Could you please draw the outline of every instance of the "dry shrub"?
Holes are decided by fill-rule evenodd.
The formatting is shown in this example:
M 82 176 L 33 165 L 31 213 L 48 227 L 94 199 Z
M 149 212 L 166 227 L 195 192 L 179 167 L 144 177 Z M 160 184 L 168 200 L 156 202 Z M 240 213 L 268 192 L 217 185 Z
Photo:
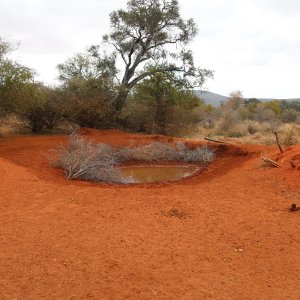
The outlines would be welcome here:
M 300 143 L 300 126 L 295 124 L 289 123 L 291 124 L 285 124 L 279 127 L 278 133 L 280 141 L 280 144 L 281 142 L 283 146 L 289 146 L 294 145 Z
M 56 150 L 56 159 L 54 162 L 54 166 L 62 168 L 64 171 L 67 179 L 83 179 L 98 182 L 126 182 L 126 178 L 122 174 L 117 165 L 118 161 L 115 155 L 112 155 L 111 148 L 105 144 L 95 144 L 90 141 L 85 140 L 84 138 L 76 134 L 72 134 L 70 138 L 69 143 L 66 147 L 61 147 Z
M 207 163 L 213 160 L 215 155 L 214 151 L 205 146 L 192 149 L 188 148 L 184 143 L 176 143 L 175 147 L 167 143 L 155 142 L 150 144 L 133 147 L 126 147 L 119 150 L 118 153 L 120 160 L 124 161 L 129 160 L 143 161 L 149 163 L 157 161 L 179 161 L 188 162 Z
M 222 114 L 220 118 L 221 119 L 216 122 L 216 133 L 222 135 L 228 135 L 233 128 L 238 124 L 239 120 L 239 116 L 238 112 L 231 110 L 225 110 Z
M 255 134 L 250 136 L 246 136 L 243 141 L 245 143 L 252 143 L 259 144 L 272 145 L 276 144 L 276 140 L 274 134 L 274 130 L 278 132 L 279 141 L 282 146 L 288 146 L 300 143 L 300 126 L 292 123 L 288 124 L 284 124 L 279 126 L 276 124 L 271 124 L 267 122 L 262 123 L 258 123 L 258 130 Z
M 128 160 L 141 161 L 149 163 L 157 161 L 174 161 L 194 162 L 206 164 L 214 159 L 214 151 L 206 147 L 200 147 L 193 149 L 188 148 L 184 143 L 179 143 L 174 146 L 167 143 L 156 142 L 151 144 L 134 147 L 114 148 L 107 144 L 96 144 L 90 141 L 77 134 L 72 134 L 70 138 L 67 146 L 63 146 L 55 150 L 55 159 L 52 158 L 52 165 L 63 169 L 67 179 L 81 179 L 98 182 L 128 183 L 133 182 L 131 178 L 124 176 L 119 167 L 120 163 Z
M 182 153 L 181 156 L 183 161 L 188 162 L 198 162 L 203 163 L 205 164 L 210 162 L 214 159 L 215 155 L 214 151 L 207 147 L 208 146 L 198 147 L 194 149 L 189 149 L 189 148 L 185 146 L 185 148 Z
M 269 133 L 271 134 L 274 129 L 274 128 L 271 124 L 267 122 L 263 123 L 258 122 L 258 121 L 249 120 L 245 120 L 237 124 L 230 130 L 229 131 L 228 135 L 232 137 L 243 137 L 259 133 Z
M 120 160 L 125 161 L 132 160 L 139 161 L 143 161 L 149 163 L 157 161 L 178 160 L 178 153 L 174 147 L 169 144 L 160 142 L 155 142 L 150 144 L 133 147 L 125 147 L 119 150 L 118 153 Z
M 259 144 L 268 145 L 274 145 L 276 142 L 275 138 L 273 133 L 269 132 L 261 135 L 260 134 L 259 143 Z

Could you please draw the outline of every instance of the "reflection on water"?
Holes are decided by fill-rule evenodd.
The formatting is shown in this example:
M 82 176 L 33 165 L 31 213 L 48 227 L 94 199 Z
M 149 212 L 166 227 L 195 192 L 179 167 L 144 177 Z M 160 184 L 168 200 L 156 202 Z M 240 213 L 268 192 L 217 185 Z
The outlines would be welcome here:
M 123 167 L 122 170 L 123 174 L 127 177 L 129 177 L 128 183 L 150 183 L 166 181 L 172 181 L 181 179 L 192 175 L 196 173 L 199 169 L 199 167 L 193 165 L 185 166 L 157 166 L 153 165 L 151 166 L 137 166 Z

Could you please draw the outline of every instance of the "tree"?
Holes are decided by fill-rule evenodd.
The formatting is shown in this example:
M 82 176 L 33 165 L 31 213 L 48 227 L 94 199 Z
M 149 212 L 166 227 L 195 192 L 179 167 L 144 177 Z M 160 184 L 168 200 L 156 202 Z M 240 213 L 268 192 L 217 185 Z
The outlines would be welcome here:
M 0 38 L 0 115 L 4 115 L 6 113 L 14 110 L 17 101 L 21 94 L 25 84 L 29 82 L 33 79 L 33 74 L 32 70 L 8 58 L 8 54 L 12 51 L 12 47 L 10 43 Z
M 17 112 L 22 118 L 24 120 L 26 127 L 30 129 L 33 133 L 37 133 L 41 131 L 45 126 L 45 107 L 47 100 L 47 96 L 48 88 L 40 83 L 26 83 L 21 96 L 21 100 L 18 105 Z
M 258 99 L 256 98 L 250 98 L 248 99 L 244 99 L 244 103 L 245 107 L 252 106 L 254 106 L 262 102 Z
M 237 110 L 243 106 L 244 102 L 243 95 L 241 91 L 237 90 L 238 91 L 231 92 L 229 96 L 230 96 L 226 103 L 225 102 L 225 107 L 236 111 Z
M 128 0 L 126 11 L 122 9 L 110 13 L 111 32 L 103 37 L 103 41 L 113 46 L 116 52 L 122 60 L 124 67 L 120 83 L 121 83 L 116 103 L 116 112 L 121 111 L 130 90 L 139 82 L 152 74 L 160 72 L 161 73 L 172 72 L 178 75 L 177 78 L 188 87 L 201 86 L 207 77 L 212 76 L 212 72 L 206 69 L 195 68 L 192 52 L 184 47 L 197 35 L 197 27 L 193 19 L 184 20 L 180 15 L 178 1 L 174 0 Z
M 269 101 L 264 103 L 264 107 L 273 111 L 276 116 L 279 116 L 281 114 L 282 110 L 280 104 L 280 102 L 275 100 L 271 101 Z

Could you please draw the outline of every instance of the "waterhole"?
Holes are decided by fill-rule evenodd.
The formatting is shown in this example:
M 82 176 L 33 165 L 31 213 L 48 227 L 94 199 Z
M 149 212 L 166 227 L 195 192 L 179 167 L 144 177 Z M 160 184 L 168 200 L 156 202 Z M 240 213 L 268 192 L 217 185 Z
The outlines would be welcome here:
M 155 166 L 131 166 L 123 167 L 122 170 L 123 174 L 128 178 L 129 183 L 151 183 L 167 181 L 173 181 L 188 177 L 196 173 L 199 169 L 199 167 L 194 165 L 174 166 Z

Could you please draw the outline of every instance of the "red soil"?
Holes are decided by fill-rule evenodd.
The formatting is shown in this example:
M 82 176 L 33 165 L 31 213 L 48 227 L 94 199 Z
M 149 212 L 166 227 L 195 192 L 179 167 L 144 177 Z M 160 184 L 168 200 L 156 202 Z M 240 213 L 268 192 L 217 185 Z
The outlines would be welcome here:
M 280 156 L 276 148 L 261 146 L 247 146 L 240 148 L 232 146 L 215 146 L 219 157 L 201 175 L 179 182 L 130 186 L 95 184 L 77 181 L 65 181 L 62 172 L 51 168 L 47 163 L 46 152 L 66 140 L 61 136 L 40 136 L 36 137 L 19 137 L 0 140 L 0 299 L 300 299 L 300 211 L 292 213 L 288 209 L 293 202 L 300 206 L 300 172 L 299 167 L 293 169 L 288 161 L 292 158 L 300 167 L 300 145 L 289 148 Z M 168 139 L 160 136 L 144 136 L 127 134 L 116 131 L 103 131 L 87 130 L 86 134 L 99 141 L 120 145 L 128 144 L 130 140 L 140 143 Z M 263 168 L 260 157 L 262 153 L 282 164 L 280 169 Z M 197 142 L 187 142 L 193 146 Z

